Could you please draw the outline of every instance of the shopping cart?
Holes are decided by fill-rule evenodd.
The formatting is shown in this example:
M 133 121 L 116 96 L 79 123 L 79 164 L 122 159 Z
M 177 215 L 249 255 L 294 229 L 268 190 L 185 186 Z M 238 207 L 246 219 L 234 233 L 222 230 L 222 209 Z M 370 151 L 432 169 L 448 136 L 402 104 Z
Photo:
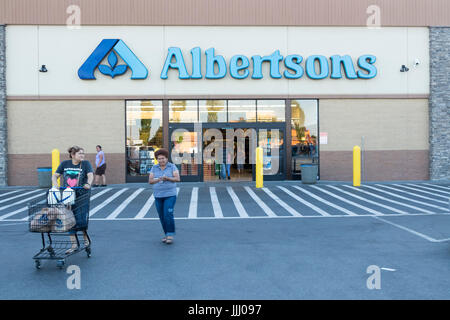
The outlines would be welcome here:
M 63 197 L 59 196 L 57 201 L 48 201 L 50 189 L 44 198 L 40 198 L 28 204 L 29 228 L 29 232 L 41 233 L 42 244 L 42 248 L 33 258 L 37 269 L 41 269 L 41 260 L 57 260 L 57 266 L 61 269 L 64 267 L 66 258 L 74 254 L 85 251 L 88 258 L 91 256 L 91 240 L 87 233 L 89 218 L 89 211 L 90 191 L 77 196 L 73 203 L 63 204 L 64 198 L 67 199 L 67 190 Z M 72 241 L 67 237 L 71 235 L 75 237 L 78 249 L 72 250 Z M 78 236 L 84 232 L 88 240 L 87 245 L 84 241 L 80 241 Z M 75 194 L 75 189 L 81 190 L 83 188 L 72 188 Z M 68 233 L 71 231 L 75 232 L 72 234 Z M 47 234 L 47 239 L 44 235 Z

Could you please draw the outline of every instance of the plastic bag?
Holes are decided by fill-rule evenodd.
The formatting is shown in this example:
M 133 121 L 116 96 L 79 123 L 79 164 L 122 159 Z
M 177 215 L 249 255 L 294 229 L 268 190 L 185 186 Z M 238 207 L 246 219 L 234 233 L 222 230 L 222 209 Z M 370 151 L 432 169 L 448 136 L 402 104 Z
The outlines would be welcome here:
M 61 201 L 61 193 L 58 187 L 53 187 L 49 190 L 48 194 L 47 201 L 49 205 L 55 205 L 60 203 Z
M 62 193 L 62 195 L 61 202 L 66 205 L 73 205 L 75 202 L 75 191 L 69 187 L 67 187 Z

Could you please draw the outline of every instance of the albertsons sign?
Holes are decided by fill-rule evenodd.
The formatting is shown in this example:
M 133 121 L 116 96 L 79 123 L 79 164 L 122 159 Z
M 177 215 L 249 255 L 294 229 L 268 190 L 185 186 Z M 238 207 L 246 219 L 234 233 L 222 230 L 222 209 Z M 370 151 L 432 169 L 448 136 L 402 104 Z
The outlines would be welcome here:
M 335 55 L 328 57 L 321 55 L 312 55 L 305 58 L 298 54 L 293 54 L 283 57 L 278 49 L 269 55 L 254 55 L 250 57 L 243 55 L 235 55 L 228 59 L 220 54 L 215 55 L 215 48 L 209 48 L 202 53 L 202 49 L 198 47 L 191 49 L 189 54 L 185 55 L 179 47 L 170 47 L 165 58 L 165 62 L 160 74 L 160 79 L 168 79 L 169 69 L 178 70 L 178 78 L 183 80 L 196 79 L 222 79 L 229 73 L 233 79 L 261 79 L 265 76 L 269 76 L 274 79 L 284 78 L 289 79 L 299 79 L 305 76 L 311 79 L 318 80 L 327 78 L 336 79 L 346 78 L 351 79 L 371 79 L 377 76 L 376 56 L 368 54 L 357 57 L 354 61 L 350 55 Z M 95 79 L 94 72 L 98 68 L 101 73 L 112 78 L 124 74 L 129 67 L 132 72 L 131 79 L 146 79 L 148 75 L 148 70 L 137 57 L 126 45 L 121 39 L 104 39 L 78 70 L 79 78 L 84 80 Z M 262 71 L 263 62 L 270 64 L 270 75 L 264 75 Z M 192 70 L 187 69 L 185 59 L 191 59 Z M 117 66 L 118 54 L 126 64 Z M 206 71 L 202 72 L 202 59 L 206 60 Z M 108 65 L 99 64 L 107 57 Z

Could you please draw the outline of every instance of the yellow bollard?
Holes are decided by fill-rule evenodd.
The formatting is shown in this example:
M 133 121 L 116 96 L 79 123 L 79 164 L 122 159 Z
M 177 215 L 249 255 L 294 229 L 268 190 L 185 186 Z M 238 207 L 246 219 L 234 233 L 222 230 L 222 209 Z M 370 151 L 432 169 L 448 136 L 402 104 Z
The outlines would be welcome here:
M 263 188 L 263 150 L 261 147 L 257 147 L 256 150 L 256 170 L 255 174 L 256 178 L 256 188 Z
M 353 151 L 353 186 L 360 186 L 361 184 L 361 150 L 359 146 L 354 146 Z
M 55 173 L 60 163 L 60 153 L 58 149 L 53 149 L 52 152 L 52 175 Z M 58 178 L 58 186 L 60 186 L 60 178 Z

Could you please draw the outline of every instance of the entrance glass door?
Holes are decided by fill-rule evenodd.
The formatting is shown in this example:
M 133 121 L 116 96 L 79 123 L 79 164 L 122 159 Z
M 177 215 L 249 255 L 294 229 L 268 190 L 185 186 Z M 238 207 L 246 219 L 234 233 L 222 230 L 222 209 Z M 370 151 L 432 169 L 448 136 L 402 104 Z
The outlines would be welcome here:
M 181 181 L 190 182 L 200 181 L 201 173 L 201 168 L 200 164 L 201 160 L 201 153 L 200 144 L 201 138 L 198 133 L 199 132 L 194 131 L 193 127 L 188 125 L 171 125 L 169 128 L 169 160 L 176 165 L 180 173 Z
M 250 153 L 251 143 L 250 128 L 231 129 L 229 128 L 209 128 L 203 130 L 203 181 L 252 181 L 253 173 L 253 166 L 251 162 Z M 227 137 L 227 130 L 230 130 Z M 226 149 L 229 145 L 229 150 Z M 218 153 L 216 158 L 216 151 Z M 241 130 L 238 132 L 235 130 Z

